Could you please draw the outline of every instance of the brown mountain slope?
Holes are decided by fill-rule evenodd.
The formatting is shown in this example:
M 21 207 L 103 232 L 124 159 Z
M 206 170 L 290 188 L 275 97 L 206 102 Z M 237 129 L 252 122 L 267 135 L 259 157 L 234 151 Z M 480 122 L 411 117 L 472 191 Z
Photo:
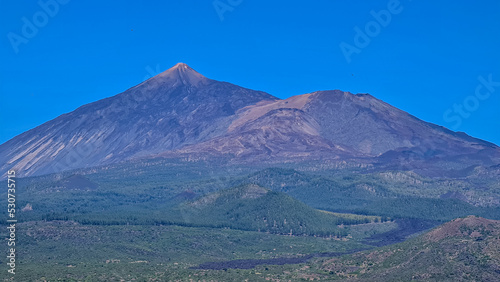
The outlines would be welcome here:
M 350 152 L 346 152 L 342 147 L 336 145 L 320 136 L 319 132 L 320 128 L 317 122 L 311 117 L 303 112 L 302 110 L 290 108 L 278 108 L 265 113 L 256 119 L 250 120 L 221 137 L 218 137 L 202 143 L 186 147 L 176 152 L 182 154 L 207 153 L 229 155 L 239 161 L 250 161 L 267 160 L 271 161 L 302 160 L 314 158 L 318 160 L 322 158 L 337 159 L 341 157 L 353 156 Z

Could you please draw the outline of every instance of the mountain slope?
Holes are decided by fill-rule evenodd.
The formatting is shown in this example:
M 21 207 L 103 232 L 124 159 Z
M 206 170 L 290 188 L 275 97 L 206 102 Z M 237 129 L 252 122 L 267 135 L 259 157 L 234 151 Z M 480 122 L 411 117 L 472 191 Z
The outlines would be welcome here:
M 275 100 L 276 98 L 263 92 L 246 89 L 229 83 L 210 80 L 195 71 L 185 64 L 180 63 L 172 68 L 118 95 L 83 106 L 22 134 L 0 145 L 0 160 L 3 172 L 14 167 L 20 176 L 38 175 L 70 169 L 118 162 L 136 157 L 146 156 L 182 147 L 187 144 L 197 143 L 224 133 L 232 120 L 234 112 L 243 107 L 265 100 Z
M 320 136 L 319 132 L 320 128 L 316 121 L 311 117 L 298 109 L 280 108 L 271 111 L 256 119 L 247 122 L 238 128 L 222 136 L 178 150 L 177 153 L 183 154 L 204 153 L 230 155 L 238 160 L 247 162 L 251 161 L 268 160 L 273 162 L 294 159 L 320 159 L 324 157 L 330 159 L 339 159 L 341 156 L 348 157 L 356 156 L 354 152 L 348 152 L 343 148 Z
M 397 148 L 421 146 L 425 144 L 441 149 L 448 149 L 447 154 L 457 147 L 466 148 L 468 152 L 497 147 L 495 145 L 463 134 L 457 134 L 442 127 L 425 122 L 368 94 L 358 94 L 354 95 L 347 92 L 336 91 L 321 91 L 311 94 L 310 102 L 305 105 L 305 111 L 315 118 L 321 126 L 322 136 L 336 143 L 349 145 L 356 150 L 372 156 L 376 156 Z M 337 121 L 333 124 L 331 120 Z
M 310 102 L 305 105 L 305 111 L 316 119 L 322 130 L 321 135 L 337 145 L 352 149 L 367 156 L 375 158 L 374 164 L 383 169 L 398 170 L 413 170 L 421 174 L 432 176 L 462 176 L 464 172 L 459 172 L 454 175 L 449 171 L 465 169 L 472 166 L 481 165 L 489 166 L 500 162 L 500 148 L 494 144 L 475 138 L 471 137 L 464 133 L 457 133 L 431 123 L 425 122 L 368 94 L 353 94 L 336 90 L 337 91 L 321 91 L 311 94 Z
M 423 121 L 368 94 L 356 94 L 335 90 L 333 91 L 321 91 L 292 97 L 285 100 L 265 101 L 243 108 L 236 113 L 236 117 L 228 128 L 228 133 L 223 136 L 179 150 L 178 153 L 196 153 L 217 152 L 239 157 L 237 159 L 262 160 L 271 158 L 275 161 L 294 158 L 321 160 L 321 159 L 338 160 L 354 159 L 361 162 L 367 161 L 382 169 L 407 170 L 414 170 L 430 176 L 446 175 L 451 170 L 457 170 L 456 176 L 464 175 L 461 170 L 478 165 L 488 166 L 500 163 L 500 148 L 494 144 Z

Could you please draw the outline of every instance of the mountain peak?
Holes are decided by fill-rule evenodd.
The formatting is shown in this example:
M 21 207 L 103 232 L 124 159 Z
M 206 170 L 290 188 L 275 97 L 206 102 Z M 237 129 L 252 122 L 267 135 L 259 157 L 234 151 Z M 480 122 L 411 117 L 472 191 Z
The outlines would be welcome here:
M 188 65 L 182 62 L 180 62 L 178 63 L 171 68 L 182 68 L 180 67 L 185 68 L 190 68 Z
M 186 64 L 180 62 L 175 65 L 169 69 L 163 72 L 155 77 L 162 80 L 171 80 L 175 83 L 181 83 L 185 85 L 193 85 L 195 86 L 201 82 L 209 80 L 204 76 L 193 69 Z
M 177 70 L 181 72 L 185 72 L 189 71 L 196 72 L 196 71 L 186 64 L 181 62 L 178 63 L 169 69 L 170 70 Z

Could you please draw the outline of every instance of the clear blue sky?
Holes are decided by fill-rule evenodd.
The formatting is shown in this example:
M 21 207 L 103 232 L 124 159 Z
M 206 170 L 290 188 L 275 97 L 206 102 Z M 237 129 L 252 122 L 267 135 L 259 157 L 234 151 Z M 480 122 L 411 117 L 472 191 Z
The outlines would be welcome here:
M 400 0 L 399 5 L 394 1 L 345 1 L 335 0 L 299 1 L 223 0 L 217 1 L 218 13 L 212 0 L 144 1 L 40 1 L 53 4 L 44 8 L 35 1 L 0 0 L 1 63 L 0 68 L 0 143 L 36 126 L 87 103 L 117 94 L 139 83 L 152 73 L 165 70 L 178 62 L 184 62 L 209 78 L 227 81 L 246 87 L 267 92 L 281 98 L 318 90 L 339 89 L 356 93 L 369 93 L 424 120 L 465 132 L 500 145 L 500 1 L 446 1 Z M 369 44 L 359 39 L 355 45 L 356 28 L 369 30 Z M 347 61 L 340 47 L 342 42 L 356 48 Z M 374 24 L 374 13 L 386 9 L 392 18 L 382 17 L 381 23 Z M 488 88 L 478 80 L 478 76 L 494 81 Z M 453 109 L 454 104 L 465 109 Z

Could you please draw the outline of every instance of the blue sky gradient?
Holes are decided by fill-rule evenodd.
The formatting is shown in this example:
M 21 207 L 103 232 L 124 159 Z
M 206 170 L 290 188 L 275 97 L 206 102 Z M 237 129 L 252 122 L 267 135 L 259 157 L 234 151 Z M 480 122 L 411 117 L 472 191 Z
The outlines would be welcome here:
M 281 98 L 320 90 L 339 89 L 356 93 L 369 93 L 424 120 L 500 144 L 500 1 L 424 1 L 420 0 L 382 1 L 343 1 L 321 0 L 311 2 L 299 1 L 224 0 L 210 1 L 93 1 L 59 0 L 23 1 L 1 0 L 0 5 L 1 62 L 0 67 L 0 143 L 84 104 L 117 94 L 180 62 L 186 63 L 207 77 L 266 92 Z M 349 46 L 351 54 L 345 57 L 340 45 Z

